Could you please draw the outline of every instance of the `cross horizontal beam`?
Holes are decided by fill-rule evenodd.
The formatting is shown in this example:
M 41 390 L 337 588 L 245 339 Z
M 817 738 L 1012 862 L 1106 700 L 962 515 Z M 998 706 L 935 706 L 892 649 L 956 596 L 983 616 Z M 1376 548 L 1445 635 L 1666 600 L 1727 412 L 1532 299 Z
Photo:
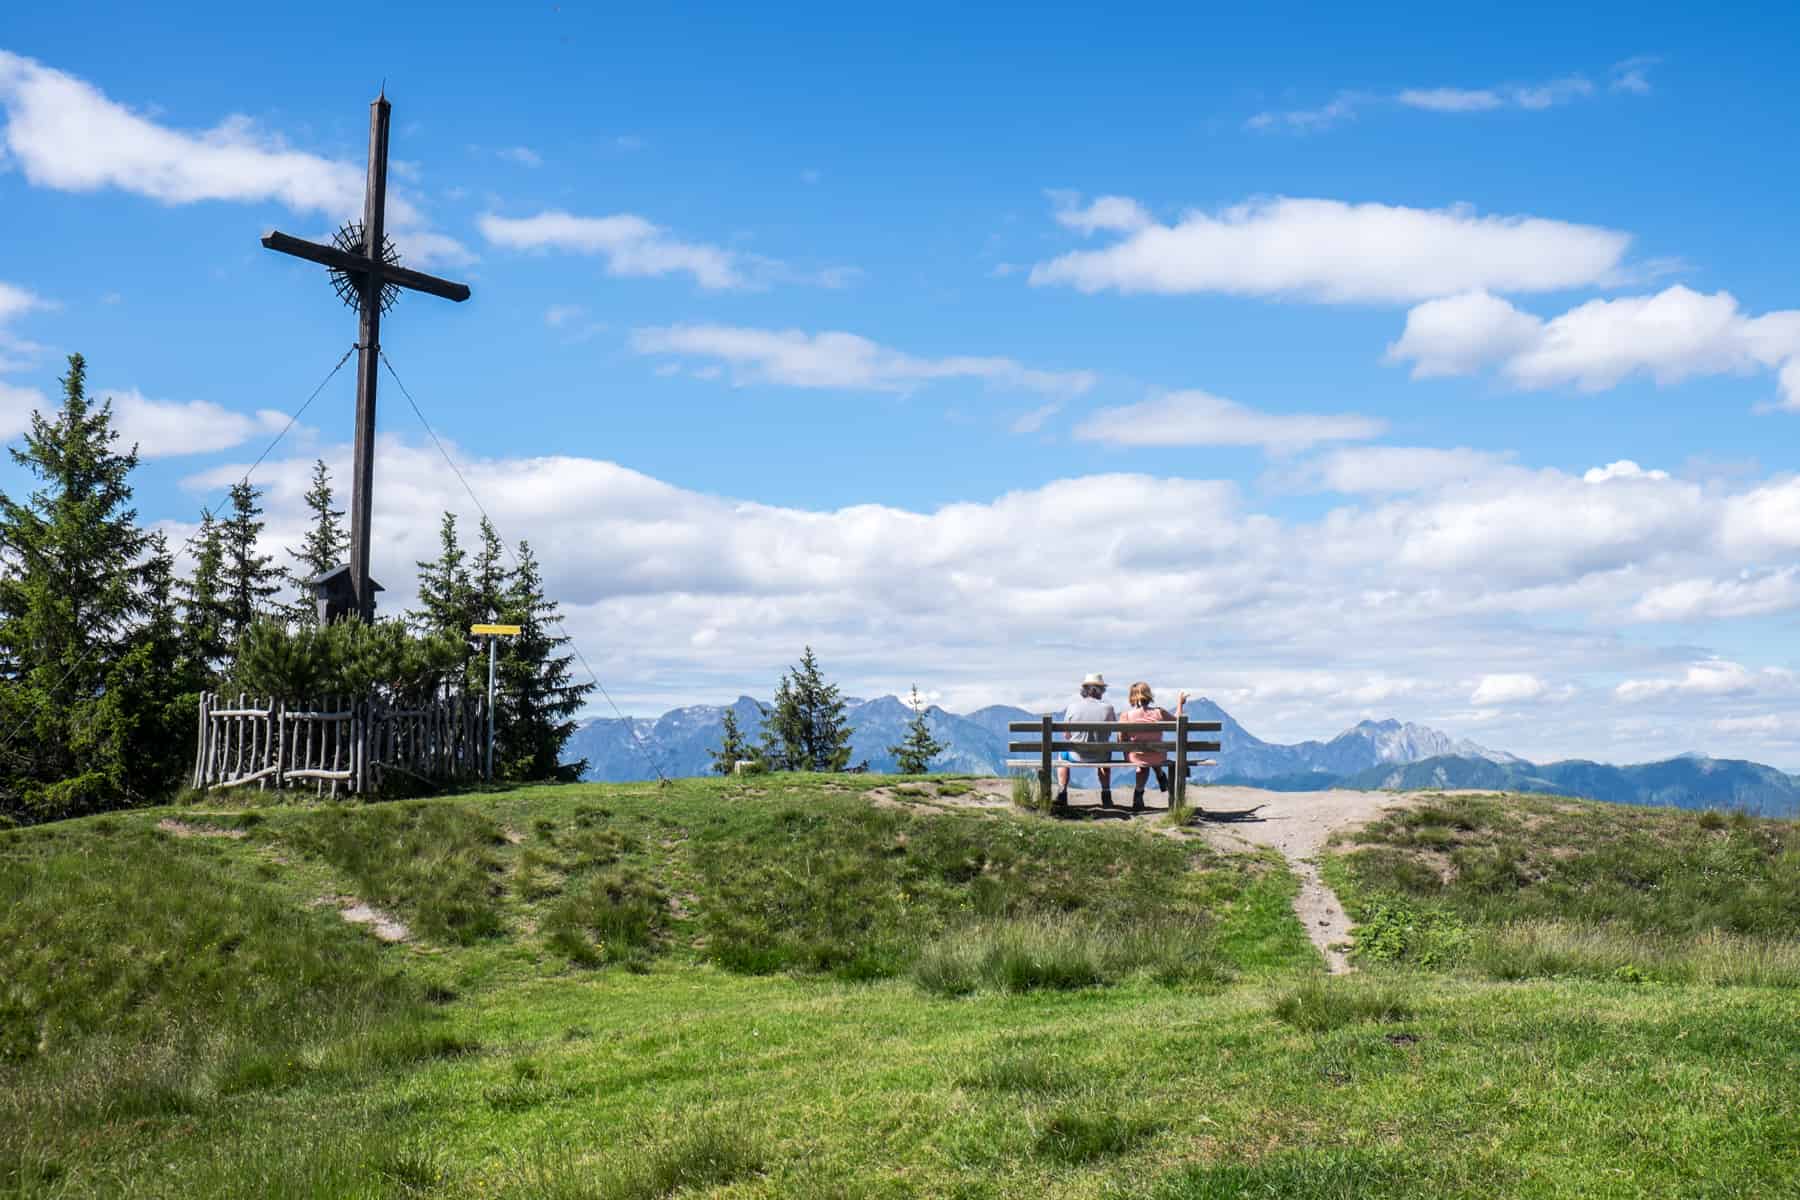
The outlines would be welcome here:
M 395 265 L 371 261 L 368 257 L 291 236 L 277 231 L 271 231 L 260 239 L 264 247 L 354 274 L 365 274 L 373 268 L 382 281 L 389 281 L 403 287 L 458 302 L 465 301 L 472 295 L 468 286 Z

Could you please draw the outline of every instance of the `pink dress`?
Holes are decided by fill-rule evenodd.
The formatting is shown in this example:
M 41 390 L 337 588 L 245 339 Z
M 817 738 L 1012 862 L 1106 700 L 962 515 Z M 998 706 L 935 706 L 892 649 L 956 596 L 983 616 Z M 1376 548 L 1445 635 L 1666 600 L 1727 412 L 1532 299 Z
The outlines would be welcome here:
M 1157 706 L 1128 708 L 1118 719 L 1123 722 L 1173 721 L 1174 715 Z M 1167 760 L 1166 751 L 1135 751 L 1128 754 L 1127 758 L 1130 763 L 1149 766 L 1164 764 Z M 1119 740 L 1127 742 L 1161 742 L 1164 735 L 1158 730 L 1147 730 L 1139 732 L 1123 732 Z

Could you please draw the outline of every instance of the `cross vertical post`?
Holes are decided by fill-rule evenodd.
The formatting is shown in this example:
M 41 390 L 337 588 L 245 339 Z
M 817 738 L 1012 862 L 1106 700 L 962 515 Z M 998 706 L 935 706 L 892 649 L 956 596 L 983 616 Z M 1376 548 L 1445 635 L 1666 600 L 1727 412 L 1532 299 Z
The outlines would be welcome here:
M 358 386 L 353 457 L 353 493 L 351 523 L 351 586 L 357 613 L 365 623 L 373 621 L 374 597 L 369 578 L 373 468 L 383 279 L 378 271 L 368 271 L 362 281 L 358 345 Z M 363 254 L 372 262 L 384 261 L 385 194 L 390 106 L 383 93 L 371 104 L 369 149 L 363 225 Z
M 372 491 L 376 425 L 377 376 L 381 363 L 381 316 L 405 288 L 462 303 L 471 295 L 468 286 L 400 266 L 385 236 L 385 197 L 391 106 L 382 92 L 371 104 L 370 135 L 362 225 L 346 224 L 328 245 L 311 242 L 273 230 L 261 238 L 264 247 L 326 266 L 341 299 L 358 310 L 358 376 L 353 465 L 348 603 L 341 597 L 328 597 L 328 618 L 353 614 L 368 622 L 373 619 L 377 586 L 370 577 Z

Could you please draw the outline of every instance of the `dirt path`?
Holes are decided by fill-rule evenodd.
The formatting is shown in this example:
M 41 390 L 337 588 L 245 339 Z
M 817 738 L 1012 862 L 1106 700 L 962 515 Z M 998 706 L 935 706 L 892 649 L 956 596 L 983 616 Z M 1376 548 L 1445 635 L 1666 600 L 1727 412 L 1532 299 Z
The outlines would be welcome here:
M 1389 793 L 1336 790 L 1305 792 L 1278 792 L 1246 787 L 1208 787 L 1190 792 L 1190 801 L 1202 806 L 1207 818 L 1198 828 L 1209 843 L 1226 852 L 1266 846 L 1280 851 L 1301 883 L 1294 904 L 1296 915 L 1333 975 L 1351 970 L 1342 947 L 1350 941 L 1351 923 L 1335 893 L 1323 881 L 1314 860 L 1332 833 L 1377 819 L 1387 810 L 1409 803 L 1410 796 Z M 1071 807 L 1099 809 L 1098 790 L 1070 789 Z M 1151 795 L 1149 815 L 1158 817 L 1163 811 L 1161 794 Z
M 1294 904 L 1296 914 L 1333 975 L 1351 970 L 1342 947 L 1350 941 L 1351 923 L 1335 893 L 1323 881 L 1314 860 L 1332 833 L 1373 821 L 1390 809 L 1407 803 L 1409 798 L 1388 793 L 1336 790 L 1309 792 L 1279 792 L 1243 787 L 1213 787 L 1195 790 L 1194 799 L 1204 805 L 1208 818 L 1202 828 L 1208 841 L 1221 849 L 1234 850 L 1246 846 L 1269 846 L 1281 851 L 1301 883 Z
M 1299 880 L 1301 888 L 1293 903 L 1296 915 L 1333 975 L 1352 970 L 1342 947 L 1350 941 L 1351 923 L 1335 893 L 1322 879 L 1314 860 L 1332 833 L 1371 822 L 1390 809 L 1408 804 L 1411 795 L 1343 790 L 1281 792 L 1245 787 L 1194 788 L 1189 800 L 1204 807 L 1205 822 L 1186 831 L 1159 825 L 1159 831 L 1178 837 L 1196 828 L 1213 847 L 1230 852 L 1265 846 L 1280 851 Z M 973 780 L 970 792 L 953 797 L 933 795 L 930 785 L 910 785 L 910 789 L 877 789 L 871 794 L 878 804 L 930 808 L 958 807 L 1003 808 L 1010 804 L 1010 780 Z M 1070 808 L 1097 817 L 1101 814 L 1098 789 L 1071 788 Z M 1145 817 L 1159 817 L 1165 812 L 1165 797 L 1153 791 Z M 1107 815 L 1123 820 L 1132 817 L 1128 807 Z M 1129 787 L 1114 796 L 1129 805 Z

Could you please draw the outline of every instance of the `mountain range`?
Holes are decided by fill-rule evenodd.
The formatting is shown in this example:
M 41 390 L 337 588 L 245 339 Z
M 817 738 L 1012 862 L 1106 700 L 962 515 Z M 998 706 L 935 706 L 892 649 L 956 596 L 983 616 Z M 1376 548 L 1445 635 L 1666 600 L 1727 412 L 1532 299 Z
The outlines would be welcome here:
M 1698 808 L 1739 808 L 1762 815 L 1800 816 L 1800 777 L 1757 763 L 1691 754 L 1660 762 L 1621 766 L 1579 759 L 1539 764 L 1413 723 L 1363 720 L 1329 740 L 1282 744 L 1259 740 L 1214 702 L 1203 698 L 1188 704 L 1190 718 L 1221 723 L 1219 765 L 1195 769 L 1196 781 L 1249 785 L 1277 790 L 1471 788 L 1562 794 L 1619 802 Z M 723 718 L 728 706 L 747 739 L 755 740 L 766 704 L 742 695 L 729 706 L 698 705 L 674 709 L 656 718 L 602 718 L 579 727 L 565 749 L 565 758 L 587 758 L 586 780 L 617 782 L 709 774 L 712 750 L 722 743 Z M 934 705 L 927 710 L 927 724 L 945 749 L 931 761 L 934 772 L 1005 775 L 1007 724 L 1040 716 L 1014 706 L 992 705 L 959 716 Z M 914 712 L 896 696 L 847 700 L 847 717 L 852 730 L 852 760 L 878 772 L 892 772 L 897 764 L 887 748 L 901 741 Z

